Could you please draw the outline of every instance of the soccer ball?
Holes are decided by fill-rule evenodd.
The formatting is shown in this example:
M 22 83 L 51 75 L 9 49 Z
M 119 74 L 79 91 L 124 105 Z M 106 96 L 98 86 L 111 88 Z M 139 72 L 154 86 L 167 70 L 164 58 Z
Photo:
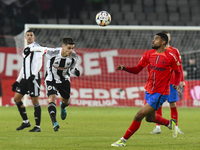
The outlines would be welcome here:
M 100 26 L 106 26 L 110 24 L 111 22 L 111 15 L 106 11 L 102 11 L 98 13 L 97 12 L 96 19 L 95 17 L 96 23 Z

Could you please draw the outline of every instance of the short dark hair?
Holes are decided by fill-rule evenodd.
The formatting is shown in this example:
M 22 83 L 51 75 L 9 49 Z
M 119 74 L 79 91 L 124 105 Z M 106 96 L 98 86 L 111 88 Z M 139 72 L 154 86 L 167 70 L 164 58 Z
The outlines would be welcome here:
M 168 36 L 164 33 L 161 32 L 156 34 L 156 35 L 160 36 L 163 41 L 165 41 L 165 46 L 168 42 Z
M 62 39 L 62 43 L 66 45 L 69 44 L 70 45 L 74 45 L 75 43 L 73 39 L 74 38 L 69 37 L 65 37 Z
M 190 54 L 189 59 L 195 59 L 195 55 L 191 55 Z
M 29 32 L 33 32 L 35 35 L 34 30 L 30 29 L 26 31 L 26 33 Z
M 162 31 L 161 33 L 169 34 L 169 32 L 167 31 Z

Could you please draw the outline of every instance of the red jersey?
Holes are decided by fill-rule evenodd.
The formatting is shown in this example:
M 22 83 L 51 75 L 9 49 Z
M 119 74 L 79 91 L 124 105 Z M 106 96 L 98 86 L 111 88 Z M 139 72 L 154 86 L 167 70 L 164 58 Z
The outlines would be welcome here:
M 168 50 L 174 54 L 178 60 L 180 64 L 179 69 L 181 73 L 181 81 L 184 81 L 183 71 L 182 64 L 181 56 L 178 49 L 174 47 L 170 46 L 170 47 L 166 49 Z M 170 84 L 175 84 L 176 80 L 175 82 L 175 74 L 173 70 L 172 75 L 170 80 Z
M 157 53 L 155 49 L 153 49 L 148 51 L 143 54 L 141 59 L 138 65 L 144 67 L 148 65 L 148 69 L 149 77 L 148 76 L 147 82 L 145 86 L 146 91 L 151 94 L 155 93 L 159 93 L 163 95 L 169 95 L 170 91 L 170 80 L 172 72 L 172 70 L 179 70 L 179 62 L 175 55 L 168 50 L 162 53 Z

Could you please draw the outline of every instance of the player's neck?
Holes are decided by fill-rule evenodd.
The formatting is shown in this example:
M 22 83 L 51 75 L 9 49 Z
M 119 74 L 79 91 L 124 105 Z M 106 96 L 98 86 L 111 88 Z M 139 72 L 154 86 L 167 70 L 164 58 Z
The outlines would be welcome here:
M 29 45 L 33 43 L 34 42 L 27 42 L 27 45 Z
M 157 53 L 162 53 L 166 51 L 166 49 L 162 47 L 161 47 L 157 49 L 156 50 Z
M 165 48 L 166 48 L 166 49 L 170 47 L 170 45 L 168 43 Z

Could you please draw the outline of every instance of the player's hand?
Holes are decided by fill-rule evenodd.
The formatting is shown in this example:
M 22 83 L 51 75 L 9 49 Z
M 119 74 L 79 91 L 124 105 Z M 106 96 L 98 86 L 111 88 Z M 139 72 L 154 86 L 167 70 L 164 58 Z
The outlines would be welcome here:
M 76 67 L 75 69 L 75 74 L 78 78 L 80 76 L 80 72 Z
M 15 92 L 17 87 L 18 87 L 18 83 L 19 84 L 16 80 L 16 82 L 12 84 L 12 91 Z
M 180 93 L 182 93 L 182 92 L 179 86 L 175 85 L 173 85 L 173 88 L 176 90 Z
M 26 47 L 23 51 L 25 56 L 28 56 L 30 53 L 30 47 Z
M 121 65 L 117 66 L 116 70 L 125 70 L 126 67 L 124 65 Z
M 28 79 L 29 82 L 33 82 L 34 78 L 35 80 L 35 75 L 32 74 Z
M 183 81 L 182 82 L 181 80 L 180 85 L 182 89 L 185 85 L 185 82 Z

